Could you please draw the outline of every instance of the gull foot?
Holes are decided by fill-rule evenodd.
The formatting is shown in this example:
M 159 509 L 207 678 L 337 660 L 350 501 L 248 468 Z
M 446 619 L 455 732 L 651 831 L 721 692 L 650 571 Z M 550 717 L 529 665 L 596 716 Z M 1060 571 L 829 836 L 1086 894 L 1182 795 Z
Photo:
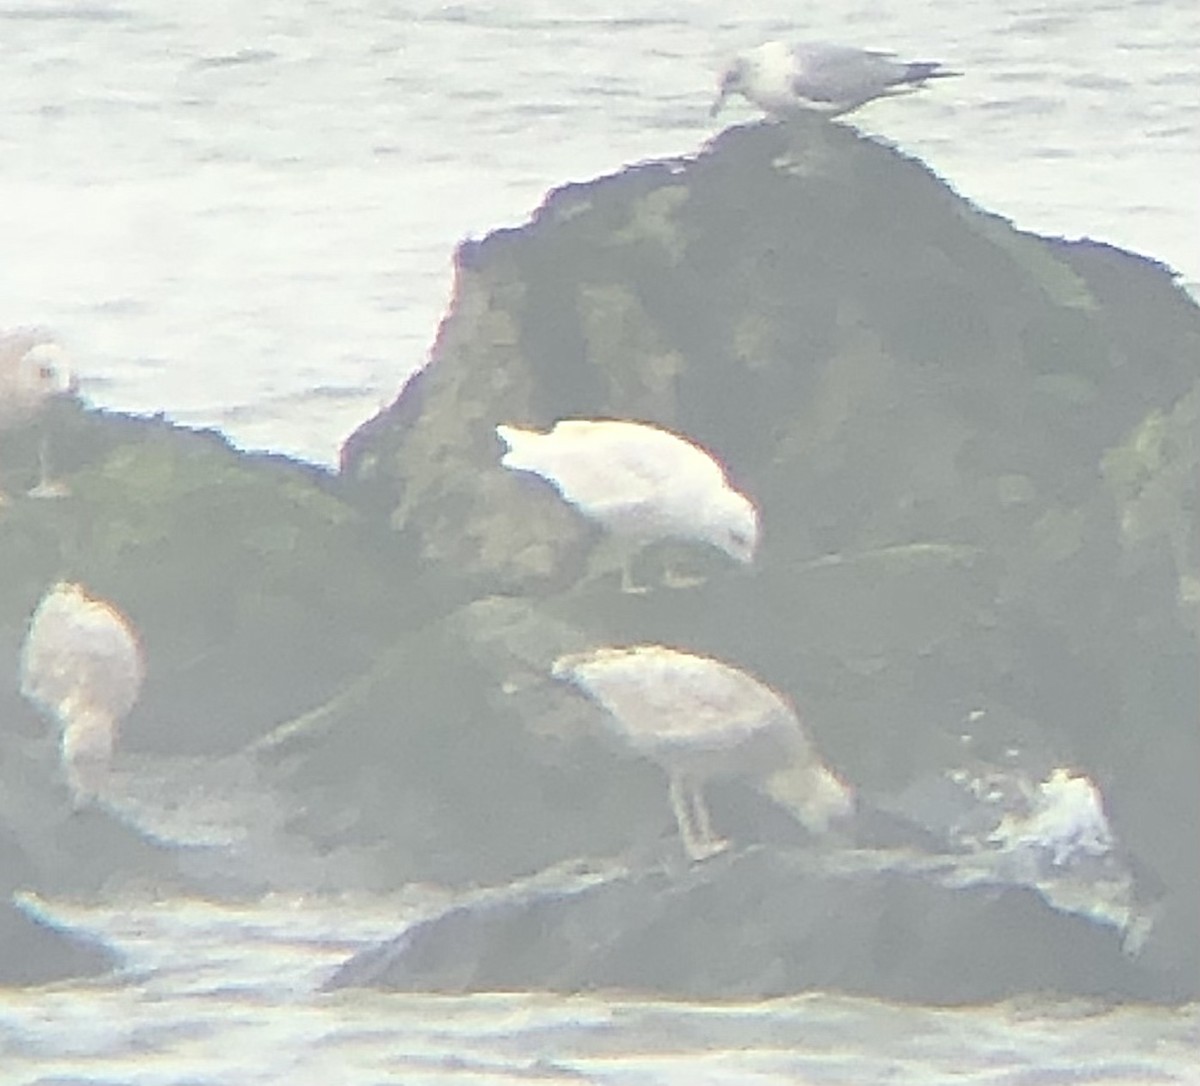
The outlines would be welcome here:
M 707 583 L 707 577 L 682 573 L 668 568 L 663 573 L 662 582 L 664 586 L 673 589 L 685 589 L 698 587 Z
M 728 850 L 731 846 L 731 842 L 727 839 L 715 837 L 704 841 L 694 841 L 688 844 L 687 849 L 692 862 L 703 862 Z
M 72 492 L 68 484 L 62 481 L 55 481 L 45 480 L 27 492 L 27 497 L 38 499 L 59 499 L 71 496 Z

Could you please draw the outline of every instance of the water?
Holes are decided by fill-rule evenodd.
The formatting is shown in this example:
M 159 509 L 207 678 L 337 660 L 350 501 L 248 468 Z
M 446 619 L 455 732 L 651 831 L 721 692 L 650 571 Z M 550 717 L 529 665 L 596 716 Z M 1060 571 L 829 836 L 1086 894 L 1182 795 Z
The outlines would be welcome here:
M 126 975 L 88 985 L 0 994 L 0 1083 L 117 1083 L 139 1086 L 367 1083 L 447 1084 L 595 1083 L 616 1086 L 776 1086 L 887 1082 L 902 1086 L 1047 1086 L 1064 1083 L 1147 1084 L 1200 1082 L 1200 1009 L 1107 1009 L 1083 1003 L 1049 1007 L 1032 1002 L 977 1009 L 927 1009 L 821 995 L 751 1004 L 704 1004 L 536 994 L 503 994 L 454 997 L 348 992 L 313 994 L 335 965 L 357 947 L 388 935 L 427 903 L 416 892 L 392 899 L 271 899 L 249 906 L 127 900 L 102 907 L 50 907 L 60 921 L 102 932 L 130 956 Z
M 344 436 L 391 399 L 426 356 L 450 296 L 450 255 L 457 240 L 523 221 L 551 186 L 612 171 L 629 161 L 692 152 L 715 130 L 706 116 L 719 60 L 733 49 L 793 32 L 947 61 L 968 74 L 906 100 L 875 104 L 855 121 L 926 159 L 962 193 L 1038 232 L 1096 237 L 1167 261 L 1194 287 L 1200 277 L 1194 177 L 1200 176 L 1200 14 L 1193 0 L 1059 0 L 977 0 L 929 5 L 853 0 L 824 9 L 777 0 L 725 6 L 710 0 L 514 0 L 497 4 L 316 0 L 172 4 L 143 0 L 29 0 L 0 7 L 0 325 L 50 324 L 73 348 L 94 403 L 221 428 L 239 443 L 333 464 Z M 127 970 L 113 979 L 0 995 L 0 1083 L 555 1082 L 730 1084 L 875 1082 L 1020 1084 L 1200 1081 L 1200 1012 L 1040 1005 L 939 1011 L 820 996 L 742 1007 L 515 994 L 458 999 L 315 992 L 321 978 L 356 947 L 392 933 L 424 900 L 416 893 L 391 900 L 274 899 L 250 906 L 128 900 L 40 906 L 63 922 L 104 933 L 130 956 Z
M 1200 241 L 1192 180 L 1200 174 L 1200 13 L 1193 0 L 1062 0 L 1049 12 L 1040 0 L 978 0 L 936 5 L 860 0 L 825 7 L 775 0 L 728 6 L 709 0 L 513 0 L 504 4 L 312 0 L 182 5 L 143 0 L 38 0 L 0 8 L 0 239 L 0 325 L 44 322 L 66 337 L 86 376 L 85 391 L 98 404 L 222 428 L 238 442 L 333 464 L 345 434 L 395 396 L 409 374 L 423 364 L 449 297 L 451 248 L 463 237 L 522 222 L 551 186 L 612 171 L 631 161 L 694 151 L 715 129 L 706 115 L 720 58 L 772 36 L 802 33 L 946 60 L 968 74 L 917 96 L 870 106 L 857 123 L 922 156 L 962 192 L 1030 229 L 1069 236 L 1088 234 L 1165 260 L 1194 284 L 1200 277 Z

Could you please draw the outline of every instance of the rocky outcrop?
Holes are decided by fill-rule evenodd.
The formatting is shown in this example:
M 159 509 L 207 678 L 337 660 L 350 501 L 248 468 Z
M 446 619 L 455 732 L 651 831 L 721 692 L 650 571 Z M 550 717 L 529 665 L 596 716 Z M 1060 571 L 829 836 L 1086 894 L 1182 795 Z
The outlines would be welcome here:
M 71 933 L 60 932 L 31 918 L 14 906 L 0 907 L 0 986 L 20 986 L 45 984 L 74 977 L 98 975 L 109 971 L 118 964 L 117 956 L 99 942 Z
M 102 809 L 76 810 L 59 765 L 54 740 L 30 710 L 5 700 L 0 726 L 0 985 L 46 983 L 74 975 L 91 975 L 109 970 L 117 957 L 93 940 L 56 931 L 14 902 L 13 895 L 32 890 L 42 895 L 102 895 L 135 879 L 179 885 L 171 855 Z
M 947 1004 L 998 1000 L 1022 993 L 1083 995 L 1108 999 L 1160 996 L 1159 981 L 1124 951 L 1116 928 L 1054 907 L 1034 889 L 998 881 L 973 863 L 894 852 L 825 854 L 757 847 L 686 870 L 644 869 L 578 879 L 559 888 L 516 889 L 466 902 L 413 926 L 395 940 L 352 957 L 327 983 L 330 989 L 358 986 L 452 993 L 532 989 L 661 993 L 688 999 L 772 998 L 812 989 L 866 994 L 882 998 Z
M 600 644 L 665 643 L 742 666 L 794 700 L 825 759 L 858 788 L 866 820 L 919 782 L 952 772 L 1073 767 L 1098 783 L 1152 930 L 1134 941 L 1073 915 L 1070 932 L 1030 887 L 957 894 L 913 871 L 847 883 L 810 870 L 796 887 L 845 921 L 826 949 L 862 965 L 848 989 L 903 994 L 856 951 L 876 922 L 886 944 L 908 929 L 878 919 L 892 894 L 939 919 L 913 941 L 939 963 L 938 929 L 981 940 L 991 924 L 1015 924 L 1035 948 L 1061 942 L 1079 951 L 1055 978 L 1012 943 L 1000 981 L 956 988 L 953 973 L 902 958 L 914 998 L 955 999 L 1037 987 L 1177 998 L 1200 994 L 1200 874 L 1194 856 L 1200 830 L 1195 483 L 1200 312 L 1159 265 L 1099 244 L 1033 237 L 963 201 L 923 165 L 836 124 L 802 122 L 730 129 L 694 158 L 652 163 L 552 193 L 530 223 L 460 247 L 455 298 L 429 363 L 393 405 L 348 440 L 338 478 L 277 459 L 237 455 L 217 439 L 146 421 L 65 411 L 54 436 L 73 497 L 58 503 L 15 502 L 0 513 L 0 651 L 14 654 L 30 610 L 48 582 L 66 576 L 115 601 L 142 629 L 149 662 L 145 695 L 126 725 L 121 751 L 138 756 L 233 758 L 271 805 L 271 841 L 296 841 L 304 878 L 382 887 L 417 878 L 455 884 L 501 883 L 571 857 L 629 854 L 661 863 L 677 846 L 661 774 L 606 740 L 594 714 L 548 678 L 554 656 Z M 547 487 L 499 468 L 498 422 L 543 426 L 568 416 L 636 418 L 684 432 L 718 454 L 763 513 L 763 546 L 753 570 L 733 569 L 721 555 L 659 543 L 637 556 L 639 580 L 657 584 L 664 565 L 682 566 L 703 583 L 627 596 L 596 558 L 594 532 Z M 768 802 L 732 782 L 711 797 L 719 831 L 775 857 L 749 861 L 763 890 L 786 884 L 806 835 Z M 673 921 L 693 906 L 643 873 L 604 889 L 600 897 Z M 735 921 L 744 905 L 739 886 L 699 872 L 718 914 Z M 807 934 L 763 919 L 763 944 L 802 958 Z M 860 845 L 944 850 L 944 843 L 909 827 L 892 842 L 860 832 Z M 796 969 L 786 984 L 840 983 L 834 973 Z M 240 861 L 286 885 L 291 853 L 274 865 Z M 14 691 L 0 690 L 8 720 L 29 720 Z M 506 930 L 471 920 L 483 948 Z M 568 974 L 585 987 L 596 959 L 584 958 Z M 751 969 L 744 991 L 776 991 Z M 666 974 L 645 974 L 649 988 L 672 991 Z M 581 931 L 599 931 L 582 904 Z
M 1033 237 L 963 201 L 920 164 L 843 128 L 806 122 L 728 130 L 694 160 L 652 163 L 552 194 L 529 225 L 462 246 L 456 296 L 431 362 L 392 407 L 346 443 L 343 470 L 362 502 L 418 547 L 424 560 L 475 593 L 522 597 L 563 642 L 665 642 L 731 660 L 793 695 L 831 762 L 869 798 L 898 794 L 921 776 L 964 767 L 1071 765 L 1099 782 L 1119 838 L 1131 852 L 1173 951 L 1157 952 L 1176 992 L 1200 983 L 1199 933 L 1182 934 L 1200 899 L 1194 844 L 1200 836 L 1200 706 L 1196 647 L 1195 412 L 1200 335 L 1196 308 L 1162 267 L 1103 245 Z M 546 425 L 568 416 L 629 417 L 670 426 L 718 452 L 763 512 L 764 547 L 751 578 L 704 559 L 705 587 L 633 602 L 591 577 L 592 535 L 552 492 L 496 469 L 495 423 Z M 536 690 L 534 667 L 494 669 L 496 687 Z M 663 816 L 648 797 L 630 820 L 659 828 Z M 552 834 L 564 825 L 547 805 Z
M 260 856 L 234 863 L 149 832 L 120 805 L 101 803 L 76 810 L 61 771 L 55 728 L 19 695 L 17 663 L 31 613 L 48 586 L 61 578 L 78 581 L 127 612 L 143 641 L 149 670 L 141 698 L 121 729 L 117 766 L 142 755 L 141 789 L 155 795 L 159 807 L 177 807 L 188 792 L 179 786 L 178 759 L 229 756 L 296 713 L 333 696 L 399 630 L 432 608 L 394 536 L 380 530 L 335 494 L 328 474 L 278 458 L 239 454 L 217 435 L 190 432 L 155 419 L 134 419 L 86 410 L 57 404 L 52 416 L 50 455 L 71 493 L 53 501 L 15 496 L 0 512 L 0 660 L 10 662 L 0 669 L 0 823 L 9 854 L 0 869 L 0 961 L 27 960 L 30 943 L 28 917 L 6 903 L 14 891 L 90 896 L 107 893 L 129 882 L 175 890 L 266 889 L 259 872 L 270 871 L 289 885 L 289 875 Z M 37 434 L 12 434 L 2 463 L 11 494 L 36 477 Z M 253 781 L 245 775 L 236 782 L 257 799 Z M 185 785 L 205 778 L 193 766 L 183 778 Z M 20 974 L 33 981 L 40 976 L 32 966 Z M 171 763 L 158 769 L 154 755 Z

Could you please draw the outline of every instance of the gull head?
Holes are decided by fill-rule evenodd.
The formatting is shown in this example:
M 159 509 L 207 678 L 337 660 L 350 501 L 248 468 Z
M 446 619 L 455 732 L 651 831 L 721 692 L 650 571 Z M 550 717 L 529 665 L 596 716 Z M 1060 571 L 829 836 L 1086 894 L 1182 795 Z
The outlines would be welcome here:
M 78 387 L 69 358 L 64 349 L 47 334 L 39 332 L 21 333 L 5 338 L 0 344 L 0 390 L 3 400 L 0 404 L 0 424 L 21 425 L 33 419 L 52 399 L 76 395 Z
M 718 87 L 718 94 L 710 109 L 710 117 L 715 118 L 720 112 L 731 95 L 744 92 L 746 88 L 750 65 L 747 59 L 739 56 L 730 62 L 723 71 L 720 77 Z
M 40 399 L 58 395 L 74 395 L 78 390 L 78 382 L 66 351 L 57 343 L 47 339 L 30 348 L 21 358 L 18 369 L 23 384 Z
M 0 334 L 0 427 L 23 426 L 35 418 L 53 398 L 74 393 L 77 387 L 65 352 L 49 333 L 40 329 L 19 329 L 15 331 Z
M 799 760 L 793 765 L 777 771 L 768 778 L 765 787 L 766 793 L 788 810 L 812 834 L 825 834 L 833 825 L 846 821 L 854 814 L 856 807 L 854 790 L 814 757 L 806 757 Z
M 842 822 L 854 814 L 856 807 L 853 790 L 831 771 L 822 766 L 812 775 L 812 788 L 805 802 L 800 805 L 801 820 L 814 833 L 825 833 L 832 824 Z
M 754 504 L 742 494 L 732 489 L 725 489 L 709 505 L 701 538 L 724 552 L 736 561 L 744 565 L 750 564 L 754 560 L 759 538 L 759 518 Z

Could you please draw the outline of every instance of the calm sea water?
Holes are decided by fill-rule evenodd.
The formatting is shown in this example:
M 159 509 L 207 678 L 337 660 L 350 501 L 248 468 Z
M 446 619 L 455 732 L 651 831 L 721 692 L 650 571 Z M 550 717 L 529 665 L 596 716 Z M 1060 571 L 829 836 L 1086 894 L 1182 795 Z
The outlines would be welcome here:
M 38 322 L 57 328 L 71 347 L 95 403 L 221 428 L 239 443 L 332 463 L 346 434 L 390 400 L 426 355 L 449 297 L 451 249 L 459 239 L 522 221 L 552 186 L 609 172 L 630 161 L 694 151 L 714 130 L 707 117 L 716 67 L 727 52 L 775 36 L 802 35 L 888 48 L 961 67 L 964 78 L 863 112 L 856 123 L 924 157 L 961 192 L 1033 231 L 1095 237 L 1166 260 L 1194 287 L 1200 276 L 1195 178 L 1200 175 L 1200 13 L 1194 0 L 971 0 L 933 5 L 880 0 L 814 6 L 774 0 L 727 6 L 711 0 L 533 0 L 448 4 L 374 0 L 270 0 L 181 5 L 163 0 L 28 1 L 0 7 L 0 327 Z M 359 945 L 392 933 L 417 904 L 408 897 L 388 901 L 281 899 L 235 908 L 186 901 L 44 904 L 62 922 L 102 932 L 130 955 L 128 971 L 102 982 L 0 994 L 0 1084 L 89 1082 L 150 1084 L 563 1082 L 719 1084 L 889 1082 L 1018 1084 L 1200 1082 L 1200 1012 L 1028 1005 L 940 1012 L 819 996 L 755 1006 L 702 1006 L 520 995 L 458 999 L 314 993 L 327 971 Z
M 1200 171 L 1200 9 L 1190 0 L 968 0 L 941 4 L 864 0 L 818 5 L 772 0 L 727 5 L 711 0 L 514 0 L 441 4 L 413 0 L 272 0 L 183 4 L 159 0 L 28 0 L 0 7 L 0 326 L 44 322 L 67 338 L 96 403 L 220 427 L 245 446 L 271 448 L 331 464 L 346 434 L 390 399 L 425 359 L 450 290 L 450 255 L 457 240 L 522 221 L 552 186 L 613 171 L 631 161 L 694 151 L 715 130 L 707 115 L 719 62 L 733 50 L 775 36 L 802 35 L 874 46 L 953 63 L 966 76 L 917 96 L 871 106 L 856 123 L 924 157 L 961 192 L 1034 231 L 1097 237 L 1167 261 L 1193 283 L 1200 279 L 1200 233 L 1193 181 Z

